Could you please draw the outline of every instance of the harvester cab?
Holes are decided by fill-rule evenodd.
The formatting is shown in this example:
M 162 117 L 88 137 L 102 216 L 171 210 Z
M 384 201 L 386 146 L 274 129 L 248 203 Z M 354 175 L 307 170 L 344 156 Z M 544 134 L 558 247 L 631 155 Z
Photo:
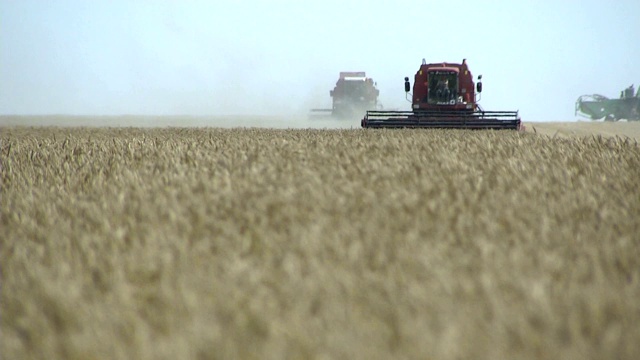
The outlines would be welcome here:
M 368 111 L 361 123 L 363 128 L 406 127 L 431 128 L 492 129 L 520 129 L 521 122 L 517 111 L 484 111 L 478 104 L 482 90 L 482 76 L 478 76 L 478 81 L 474 83 L 472 75 L 469 70 L 465 58 L 461 64 L 451 63 L 432 63 L 428 65 L 424 59 L 415 76 L 412 94 L 409 78 L 405 77 L 404 85 L 407 98 L 411 103 L 412 111 Z
M 365 72 L 360 71 L 356 72 L 340 72 L 339 77 L 334 88 L 328 93 L 332 99 L 332 109 L 311 109 L 312 113 L 323 115 L 324 114 L 339 118 L 348 118 L 364 112 L 368 110 L 374 110 L 380 107 L 378 101 L 379 91 L 376 87 L 377 85 L 372 78 L 367 77 Z

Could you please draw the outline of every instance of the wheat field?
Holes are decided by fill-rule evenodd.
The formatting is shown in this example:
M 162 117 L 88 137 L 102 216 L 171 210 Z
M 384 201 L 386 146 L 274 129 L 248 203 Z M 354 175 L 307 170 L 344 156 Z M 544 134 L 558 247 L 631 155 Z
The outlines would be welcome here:
M 630 138 L 593 136 L 555 137 L 533 133 L 449 130 L 415 130 L 204 128 L 43 128 L 6 127 L 0 134 L 0 191 L 1 351 L 4 359 L 626 359 L 640 359 L 640 145 Z

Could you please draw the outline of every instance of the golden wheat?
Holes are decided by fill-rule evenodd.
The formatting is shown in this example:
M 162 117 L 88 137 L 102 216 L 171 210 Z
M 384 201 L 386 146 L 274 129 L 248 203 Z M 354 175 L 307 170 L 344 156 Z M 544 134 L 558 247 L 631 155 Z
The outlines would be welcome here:
M 640 147 L 629 139 L 593 137 L 557 138 L 515 132 L 220 129 L 114 129 L 4 128 L 1 137 L 1 349 L 6 359 L 346 358 L 495 359 L 640 359 L 640 186 Z

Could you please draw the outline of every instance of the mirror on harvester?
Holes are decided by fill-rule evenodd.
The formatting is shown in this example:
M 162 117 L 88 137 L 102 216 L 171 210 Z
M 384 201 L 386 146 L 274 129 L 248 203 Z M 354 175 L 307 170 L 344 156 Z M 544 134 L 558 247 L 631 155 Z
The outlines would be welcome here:
M 482 80 L 482 75 L 479 75 L 478 77 L 478 81 L 476 85 L 476 89 L 478 93 L 481 93 L 482 91 L 482 85 L 481 78 Z
M 407 77 L 404 78 L 405 81 L 404 86 L 405 88 L 405 92 L 409 92 L 410 91 L 410 87 L 409 78 Z

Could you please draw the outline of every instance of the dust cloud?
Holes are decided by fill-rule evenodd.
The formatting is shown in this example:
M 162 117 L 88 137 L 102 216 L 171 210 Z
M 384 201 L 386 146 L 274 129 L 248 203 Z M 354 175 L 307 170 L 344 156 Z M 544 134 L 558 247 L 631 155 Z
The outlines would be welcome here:
M 318 116 L 302 115 L 298 116 L 291 115 L 217 115 L 203 116 L 177 115 L 157 116 L 123 115 L 104 116 L 34 115 L 10 115 L 0 116 L 0 127 L 7 126 L 44 126 L 67 127 L 207 127 L 230 128 L 268 128 L 291 129 L 347 129 L 360 127 L 360 119 L 337 119 L 330 116 Z
M 364 71 L 378 83 L 381 103 L 388 109 L 410 110 L 403 89 L 403 77 L 413 77 L 423 58 L 430 62 L 459 62 L 466 57 L 474 75 L 483 75 L 485 89 L 481 103 L 486 110 L 519 110 L 524 121 L 574 121 L 574 104 L 578 96 L 595 92 L 614 97 L 623 87 L 640 81 L 640 70 L 632 61 L 640 57 L 639 23 L 625 21 L 630 15 L 640 13 L 640 2 L 622 0 L 616 7 L 594 2 L 581 3 L 578 12 L 573 4 L 540 3 L 480 4 L 469 1 L 457 2 L 464 10 L 454 26 L 448 17 L 426 17 L 413 1 L 403 0 L 388 4 L 369 4 L 365 9 L 360 2 L 331 0 L 300 2 L 281 0 L 270 2 L 256 0 L 242 3 L 193 1 L 189 2 L 86 2 L 78 0 L 45 2 L 28 0 L 0 3 L 0 47 L 0 115 L 62 115 L 43 122 L 101 124 L 161 124 L 272 125 L 277 127 L 358 126 L 359 119 L 330 123 L 311 121 L 306 117 L 310 108 L 326 108 L 332 103 L 329 94 L 341 71 Z M 612 27 L 611 23 L 628 23 L 624 28 Z

